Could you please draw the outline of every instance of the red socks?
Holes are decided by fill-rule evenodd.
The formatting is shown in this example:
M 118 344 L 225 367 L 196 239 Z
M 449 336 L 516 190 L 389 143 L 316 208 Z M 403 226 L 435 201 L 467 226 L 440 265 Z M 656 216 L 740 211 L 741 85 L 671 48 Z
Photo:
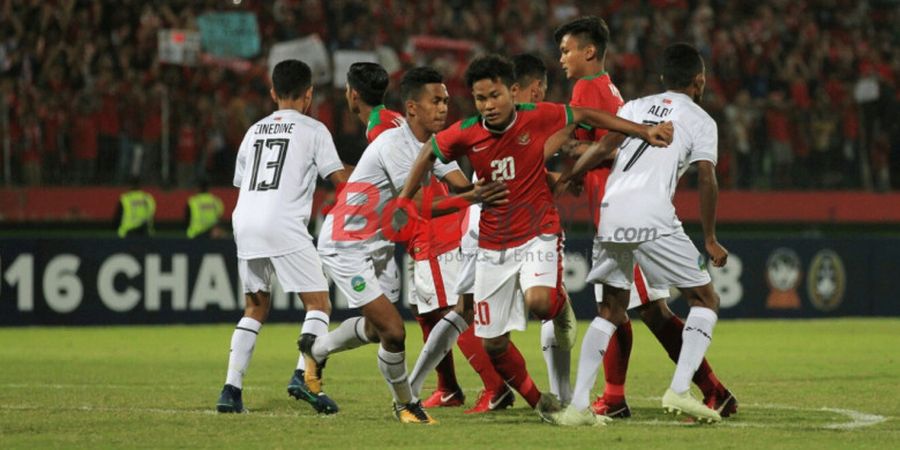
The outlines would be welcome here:
M 507 350 L 499 355 L 491 356 L 491 360 L 496 370 L 506 382 L 509 385 L 522 395 L 533 409 L 538 403 L 541 393 L 534 383 L 527 371 L 525 360 L 519 351 L 512 342 L 509 342 Z
M 673 316 L 660 330 L 651 330 L 667 352 L 671 360 L 677 363 L 682 344 L 682 332 L 684 327 L 684 323 L 678 316 Z M 713 371 L 706 358 L 704 358 L 694 375 L 692 380 L 700 389 L 706 397 L 719 391 L 724 388 L 713 372 Z
M 490 358 L 484 349 L 481 339 L 474 335 L 474 326 L 470 326 L 465 332 L 460 335 L 457 341 L 458 346 L 473 368 L 481 378 L 486 390 L 495 392 L 500 391 L 503 387 L 503 380 L 494 368 Z
M 624 402 L 625 384 L 628 367 L 633 341 L 633 334 L 631 320 L 619 326 L 610 341 L 603 362 L 605 381 L 604 398 L 607 404 L 616 404 Z

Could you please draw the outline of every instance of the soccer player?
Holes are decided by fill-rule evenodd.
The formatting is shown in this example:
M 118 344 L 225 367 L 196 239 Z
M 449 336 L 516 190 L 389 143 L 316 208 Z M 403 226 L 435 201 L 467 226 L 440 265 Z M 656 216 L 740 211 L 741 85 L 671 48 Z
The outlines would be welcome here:
M 289 60 L 278 63 L 273 70 L 271 96 L 278 106 L 278 110 L 251 126 L 245 135 L 238 152 L 233 183 L 241 189 L 233 215 L 234 234 L 237 247 L 238 267 L 246 302 L 244 314 L 233 333 L 226 382 L 216 406 L 219 412 L 243 413 L 242 382 L 253 352 L 257 336 L 270 311 L 271 278 L 274 273 L 286 291 L 299 293 L 306 310 L 301 339 L 312 341 L 328 331 L 330 308 L 327 284 L 319 257 L 307 228 L 311 210 L 317 175 L 336 184 L 344 183 L 347 179 L 330 134 L 324 124 L 305 115 L 312 101 L 311 70 L 305 63 L 297 60 Z M 324 393 L 317 392 L 308 400 L 319 412 L 330 413 L 337 412 L 337 406 Z
M 448 95 L 444 83 L 434 81 L 433 71 L 422 69 L 412 71 L 404 79 L 408 88 L 402 89 L 409 108 L 409 121 L 403 121 L 400 126 L 384 131 L 368 146 L 346 185 L 339 195 L 337 204 L 326 217 L 319 238 L 318 247 L 326 272 L 349 301 L 351 307 L 361 309 L 363 317 L 346 321 L 314 345 L 311 354 L 321 366 L 331 353 L 357 347 L 368 342 L 380 342 L 378 366 L 392 390 L 395 414 L 402 423 L 436 423 L 422 407 L 411 388 L 406 370 L 405 351 L 405 332 L 402 319 L 393 304 L 397 299 L 399 288 L 395 278 L 387 279 L 381 276 L 388 261 L 392 261 L 394 250 L 392 239 L 403 240 L 403 234 L 384 224 L 383 218 L 390 218 L 393 206 L 388 203 L 403 184 L 422 142 L 434 131 L 443 128 L 446 117 Z M 454 164 L 435 166 L 435 174 L 442 178 L 455 178 L 469 190 L 448 202 L 446 197 L 436 202 L 435 215 L 457 211 L 483 198 L 489 201 L 505 195 L 503 183 L 491 183 L 473 187 Z M 424 72 L 428 72 L 426 81 L 414 81 L 426 77 Z M 417 84 L 418 89 L 408 87 Z
M 514 81 L 514 66 L 502 56 L 490 55 L 475 59 L 466 70 L 465 79 L 472 92 L 480 115 L 458 122 L 436 135 L 422 148 L 400 195 L 400 200 L 413 198 L 437 158 L 446 163 L 467 156 L 480 180 L 503 181 L 509 188 L 509 203 L 483 209 L 480 215 L 480 229 L 475 282 L 476 336 L 481 337 L 494 366 L 508 384 L 519 392 L 544 420 L 552 420 L 551 413 L 559 410 L 559 402 L 554 396 L 542 394 L 528 374 L 523 356 L 509 342 L 509 331 L 526 329 L 526 309 L 543 319 L 552 319 L 558 315 L 567 302 L 559 294 L 562 242 L 559 219 L 547 181 L 547 172 L 544 166 L 544 145 L 548 136 L 572 122 L 585 122 L 593 126 L 603 126 L 639 136 L 656 144 L 665 145 L 668 141 L 671 124 L 647 126 L 619 119 L 607 113 L 547 103 L 515 105 L 510 88 Z
M 564 184 L 581 175 L 618 149 L 600 206 L 601 212 L 589 281 L 603 284 L 603 301 L 583 340 L 573 401 L 556 419 L 563 425 L 596 425 L 597 419 L 589 408 L 589 393 L 609 342 L 618 327 L 626 323 L 629 292 L 636 279 L 634 265 L 639 263 L 647 284 L 654 288 L 677 287 L 691 306 L 682 335 L 683 342 L 672 381 L 661 402 L 667 412 L 683 412 L 703 422 L 721 421 L 720 414 L 693 397 L 690 392 L 691 379 L 704 358 L 716 320 L 719 300 L 699 252 L 684 232 L 672 202 L 677 180 L 692 163 L 698 168 L 701 218 L 705 239 L 705 247 L 714 265 L 720 267 L 725 265 L 729 252 L 717 242 L 715 230 L 717 138 L 717 124 L 698 104 L 705 86 L 704 63 L 698 51 L 688 44 L 675 44 L 665 49 L 662 64 L 662 80 L 668 91 L 628 102 L 618 113 L 621 118 L 648 123 L 673 120 L 677 131 L 671 144 L 665 150 L 648 150 L 647 142 L 611 132 L 580 157 L 569 173 L 564 172 L 558 182 Z
M 624 103 L 622 97 L 605 69 L 605 61 L 609 32 L 607 25 L 600 17 L 588 16 L 564 24 L 555 31 L 554 36 L 560 48 L 560 62 L 568 78 L 576 80 L 570 105 L 600 109 L 615 114 Z M 669 297 L 668 287 L 655 288 L 648 286 L 638 265 L 634 269 L 634 282 L 630 293 L 629 309 L 637 309 L 642 319 L 666 350 L 673 361 L 677 361 L 682 342 L 680 334 L 685 325 L 668 307 L 665 299 Z M 625 384 L 633 337 L 631 322 L 627 321 L 617 328 L 604 357 L 605 389 L 591 406 L 595 413 L 615 418 L 630 418 L 631 412 L 625 398 Z M 704 402 L 714 409 L 718 409 L 726 417 L 736 411 L 737 401 L 715 376 L 708 362 L 704 359 L 694 378 L 704 395 Z M 584 186 L 595 227 L 599 222 L 600 204 L 612 164 L 610 159 L 587 171 L 584 178 Z M 608 133 L 605 129 L 579 127 L 574 131 L 577 140 L 589 142 L 599 141 Z M 602 284 L 595 284 L 596 302 L 602 302 Z M 542 331 L 546 333 L 554 324 L 548 323 Z

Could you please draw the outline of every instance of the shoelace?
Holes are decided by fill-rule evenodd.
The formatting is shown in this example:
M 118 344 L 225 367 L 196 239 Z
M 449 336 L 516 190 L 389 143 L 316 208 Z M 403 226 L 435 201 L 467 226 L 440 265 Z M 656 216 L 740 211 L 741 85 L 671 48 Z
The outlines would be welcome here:
M 407 405 L 406 408 L 409 411 L 419 420 L 425 422 L 426 422 L 430 419 L 422 407 L 420 402 L 415 403 Z

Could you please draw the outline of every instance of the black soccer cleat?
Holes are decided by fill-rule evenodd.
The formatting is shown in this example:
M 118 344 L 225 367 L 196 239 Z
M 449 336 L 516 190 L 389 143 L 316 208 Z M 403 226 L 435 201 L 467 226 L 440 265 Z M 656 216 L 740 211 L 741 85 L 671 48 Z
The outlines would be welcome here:
M 339 409 L 335 402 L 322 392 L 316 394 L 310 391 L 304 380 L 304 371 L 300 369 L 296 369 L 293 374 L 289 382 L 287 389 L 288 394 L 298 400 L 302 400 L 308 403 L 315 409 L 317 413 L 326 414 L 333 414 L 338 413 Z
M 242 390 L 230 384 L 225 384 L 216 405 L 217 411 L 220 413 L 242 413 L 246 412 L 243 407 L 242 398 Z

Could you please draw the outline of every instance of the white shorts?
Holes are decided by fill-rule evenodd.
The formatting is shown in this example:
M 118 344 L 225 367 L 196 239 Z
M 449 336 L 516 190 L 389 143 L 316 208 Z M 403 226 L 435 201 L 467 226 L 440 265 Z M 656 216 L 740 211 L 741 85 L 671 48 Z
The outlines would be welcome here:
M 455 293 L 458 295 L 474 294 L 475 276 L 476 271 L 477 249 L 476 252 L 472 253 L 461 251 L 461 261 L 459 265 L 459 269 L 457 275 L 457 282 L 454 289 Z
M 409 298 L 410 305 L 417 307 L 418 314 L 424 314 L 439 308 L 451 307 L 456 305 L 458 296 L 455 292 L 459 270 L 462 264 L 460 250 L 457 248 L 442 254 L 435 258 L 431 258 L 414 262 L 414 266 L 410 293 Z
M 322 264 L 315 247 L 311 246 L 286 255 L 248 259 L 238 258 L 238 270 L 244 293 L 265 292 L 271 292 L 271 278 L 274 273 L 285 292 L 299 293 L 328 291 L 328 284 L 323 273 Z
M 669 298 L 670 294 L 668 289 L 662 289 L 652 288 L 647 285 L 646 279 L 642 271 L 639 266 L 635 265 L 634 282 L 630 290 L 628 308 L 629 310 L 657 300 Z M 603 284 L 594 284 L 595 299 L 597 303 L 602 303 Z
M 705 260 L 681 228 L 674 233 L 653 240 L 637 243 L 620 243 L 595 241 L 594 247 L 593 266 L 587 278 L 587 282 L 607 284 L 622 289 L 630 289 L 634 281 L 634 265 L 638 264 L 642 269 L 647 286 L 654 289 L 667 289 L 670 285 L 681 288 L 702 286 L 711 283 L 711 278 L 706 269 Z
M 476 263 L 475 286 L 476 336 L 483 338 L 495 338 L 513 330 L 525 331 L 527 320 L 527 313 L 525 309 L 523 293 L 531 287 L 542 286 L 561 290 L 563 263 L 563 237 L 555 235 L 540 235 L 519 246 L 499 251 L 480 248 L 477 255 Z
M 342 253 L 321 255 L 324 271 L 329 279 L 334 282 L 336 287 L 348 300 L 349 308 L 359 308 L 373 301 L 383 294 L 393 303 L 398 302 L 400 295 L 400 278 L 398 269 L 394 256 L 394 246 L 389 246 L 371 254 L 348 251 Z

